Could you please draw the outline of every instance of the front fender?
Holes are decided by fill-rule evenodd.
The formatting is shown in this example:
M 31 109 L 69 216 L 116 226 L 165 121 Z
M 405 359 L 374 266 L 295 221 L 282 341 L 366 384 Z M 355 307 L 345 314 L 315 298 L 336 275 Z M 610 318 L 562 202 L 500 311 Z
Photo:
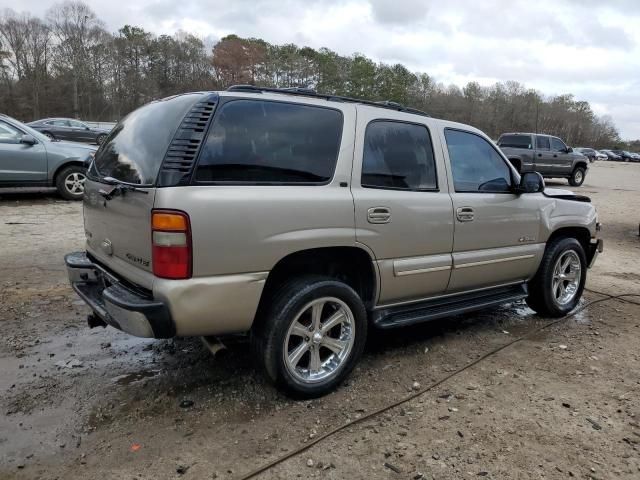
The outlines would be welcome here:
M 590 203 L 561 199 L 549 198 L 549 202 L 542 210 L 542 219 L 545 241 L 556 231 L 562 228 L 584 228 L 589 231 L 590 237 L 594 238 L 596 236 L 597 212 L 595 207 Z

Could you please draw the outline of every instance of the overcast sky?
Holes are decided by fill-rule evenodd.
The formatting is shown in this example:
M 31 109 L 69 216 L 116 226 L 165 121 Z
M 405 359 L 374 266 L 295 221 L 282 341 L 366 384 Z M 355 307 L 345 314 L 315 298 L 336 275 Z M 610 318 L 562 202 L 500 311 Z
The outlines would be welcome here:
M 324 46 L 344 55 L 360 52 L 378 61 L 405 64 L 410 70 L 429 73 L 441 82 L 462 85 L 473 79 L 484 85 L 506 80 L 519 81 L 546 94 L 574 93 L 577 98 L 589 101 L 598 115 L 610 115 L 626 140 L 640 138 L 640 0 L 305 0 L 85 0 L 112 31 L 126 24 L 134 24 L 156 33 L 172 33 L 180 29 L 214 40 L 231 33 L 244 37 L 260 37 L 271 43 L 294 43 L 318 48 Z M 0 0 L 0 9 L 8 7 L 41 15 L 56 2 L 44 0 Z

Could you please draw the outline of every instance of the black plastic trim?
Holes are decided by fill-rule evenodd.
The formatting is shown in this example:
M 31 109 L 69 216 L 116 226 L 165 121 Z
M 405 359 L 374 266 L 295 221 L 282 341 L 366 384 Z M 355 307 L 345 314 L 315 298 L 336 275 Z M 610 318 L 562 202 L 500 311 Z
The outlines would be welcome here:
M 403 305 L 375 310 L 372 320 L 375 327 L 385 329 L 400 327 L 463 313 L 522 299 L 528 296 L 527 284 L 522 283 L 516 285 L 492 288 L 476 292 L 464 293 L 452 296 L 443 297 L 409 305 Z
M 207 133 L 220 97 L 217 93 L 209 93 L 193 105 L 180 124 L 168 148 L 159 171 L 156 184 L 159 187 L 166 187 L 186 185 L 190 184 L 198 155 L 202 145 L 205 141 Z

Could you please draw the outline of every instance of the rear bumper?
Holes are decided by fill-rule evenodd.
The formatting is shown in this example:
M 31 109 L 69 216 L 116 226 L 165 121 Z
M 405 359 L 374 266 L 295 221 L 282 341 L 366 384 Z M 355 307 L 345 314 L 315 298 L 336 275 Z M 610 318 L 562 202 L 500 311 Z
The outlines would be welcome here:
M 603 239 L 592 239 L 587 252 L 588 267 L 591 268 L 595 263 L 598 254 L 603 252 Z
M 143 337 L 168 338 L 175 336 L 176 330 L 169 309 L 165 303 L 157 301 L 128 287 L 115 276 L 96 263 L 92 262 L 84 252 L 74 252 L 65 256 L 65 262 L 70 282 L 74 290 L 89 306 L 98 317 L 107 324 L 132 335 Z

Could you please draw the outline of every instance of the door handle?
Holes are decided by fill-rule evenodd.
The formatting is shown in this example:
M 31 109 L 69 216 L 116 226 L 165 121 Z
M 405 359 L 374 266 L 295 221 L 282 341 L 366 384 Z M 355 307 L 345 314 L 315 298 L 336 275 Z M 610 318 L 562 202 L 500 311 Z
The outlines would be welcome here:
M 542 154 L 540 153 L 537 154 L 538 157 L 542 157 Z
M 367 214 L 367 219 L 369 223 L 376 224 L 380 224 L 389 223 L 391 218 L 391 210 L 387 207 L 373 207 L 368 209 Z
M 554 154 L 553 157 L 556 158 L 557 158 L 557 154 Z
M 460 207 L 456 209 L 456 217 L 458 221 L 463 222 L 469 222 L 474 220 L 474 212 L 473 208 L 469 207 Z

